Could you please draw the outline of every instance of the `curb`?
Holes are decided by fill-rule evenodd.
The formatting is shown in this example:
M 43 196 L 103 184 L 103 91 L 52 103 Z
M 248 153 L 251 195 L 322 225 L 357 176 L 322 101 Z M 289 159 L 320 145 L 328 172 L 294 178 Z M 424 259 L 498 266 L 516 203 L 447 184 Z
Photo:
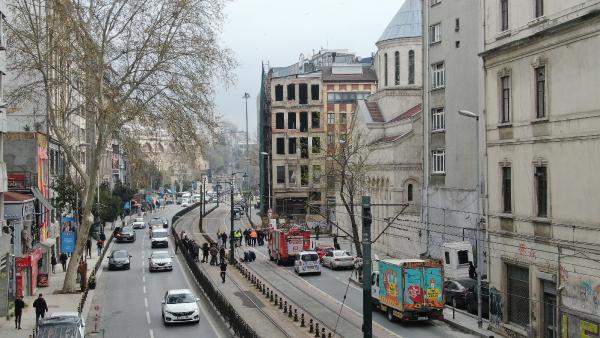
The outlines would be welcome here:
M 480 332 L 476 330 L 462 325 L 456 322 L 451 320 L 444 317 L 443 321 L 447 324 L 464 332 L 472 334 L 482 338 L 489 338 L 489 336 Z

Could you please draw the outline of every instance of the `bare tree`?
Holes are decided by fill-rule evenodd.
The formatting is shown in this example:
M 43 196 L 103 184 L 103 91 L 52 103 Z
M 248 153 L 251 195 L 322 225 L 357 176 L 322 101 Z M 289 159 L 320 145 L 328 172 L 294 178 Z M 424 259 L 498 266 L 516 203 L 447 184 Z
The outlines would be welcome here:
M 327 171 L 327 180 L 334 180 L 335 184 L 334 186 L 331 181 L 327 184 L 335 187 L 342 203 L 343 208 L 347 214 L 351 227 L 351 235 L 356 251 L 357 255 L 362 257 L 362 251 L 359 233 L 361 221 L 361 214 L 359 210 L 361 194 L 365 192 L 368 164 L 369 150 L 366 141 L 358 127 L 357 116 L 351 120 L 349 131 L 346 135 L 346 139 L 340 139 L 338 144 L 333 146 L 334 149 L 328 149 L 329 153 Z
M 197 145 L 201 140 L 201 136 L 214 127 L 216 122 L 213 112 L 213 85 L 220 80 L 229 81 L 234 62 L 228 50 L 218 45 L 217 38 L 222 20 L 223 0 L 80 0 L 12 0 L 9 5 L 12 13 L 9 25 L 11 70 L 19 76 L 18 85 L 9 95 L 13 104 L 33 99 L 45 102 L 50 130 L 62 145 L 68 161 L 82 178 L 84 184 L 83 217 L 77 237 L 76 248 L 69 263 L 62 292 L 76 292 L 76 268 L 82 254 L 91 223 L 91 210 L 102 151 L 113 136 L 129 124 L 165 129 L 184 146 L 188 144 Z M 72 121 L 76 116 L 86 120 L 85 167 L 79 159 L 83 145 L 72 136 Z

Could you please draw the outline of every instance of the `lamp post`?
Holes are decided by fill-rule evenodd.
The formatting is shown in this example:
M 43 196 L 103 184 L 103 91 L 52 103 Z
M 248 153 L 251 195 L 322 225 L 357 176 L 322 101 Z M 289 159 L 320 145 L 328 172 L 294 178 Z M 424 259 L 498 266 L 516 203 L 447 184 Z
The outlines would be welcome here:
M 245 92 L 242 98 L 245 99 L 245 106 L 246 140 L 246 154 L 245 158 L 246 162 L 245 170 L 246 176 L 245 181 L 246 201 L 248 204 L 249 178 L 249 145 L 248 122 L 248 100 L 251 96 L 246 92 Z M 247 214 L 248 213 L 248 209 L 246 209 Z
M 260 155 L 267 156 L 267 172 L 268 192 L 268 204 L 270 210 L 271 208 L 271 181 L 270 162 L 270 154 L 266 152 L 260 152 Z
M 480 205 L 479 207 L 480 199 L 480 194 L 481 190 L 480 185 L 481 179 L 480 181 L 479 136 L 479 115 L 469 111 L 460 109 L 458 113 L 463 116 L 475 119 L 476 125 L 476 155 L 475 159 L 477 172 L 476 173 L 477 181 L 476 185 L 477 203 L 476 234 L 477 266 L 477 300 L 478 308 L 477 312 L 478 316 L 478 326 L 482 328 L 482 305 L 481 286 L 482 264 L 482 252 L 480 242 Z
M 203 172 L 201 175 L 200 190 L 201 194 L 200 195 L 201 199 L 199 208 L 200 212 L 199 224 L 198 224 L 200 233 L 201 232 L 203 232 L 203 218 L 204 212 L 203 208 L 204 200 L 204 193 L 205 195 L 203 184 L 205 174 Z
M 229 181 L 217 181 L 217 188 L 220 183 L 230 184 L 230 237 L 229 235 L 230 241 L 230 250 L 229 261 L 230 265 L 234 265 L 234 252 L 235 248 L 234 231 L 234 178 L 236 174 L 243 174 L 240 172 L 232 172 L 231 177 Z M 247 178 L 247 174 L 243 172 L 245 178 Z

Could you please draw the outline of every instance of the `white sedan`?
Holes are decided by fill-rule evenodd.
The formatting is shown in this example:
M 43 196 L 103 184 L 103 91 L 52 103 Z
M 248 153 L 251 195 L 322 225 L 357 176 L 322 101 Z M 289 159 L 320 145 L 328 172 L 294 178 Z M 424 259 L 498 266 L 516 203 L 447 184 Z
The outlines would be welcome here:
M 189 322 L 198 323 L 200 320 L 199 308 L 197 303 L 199 299 L 195 297 L 189 289 L 179 289 L 177 290 L 170 290 L 166 292 L 164 298 L 161 303 L 162 309 L 162 316 L 164 324 L 167 325 L 173 323 L 178 323 Z
M 340 268 L 353 268 L 354 264 L 354 259 L 347 251 L 341 250 L 335 250 L 326 253 L 323 257 L 323 266 L 327 266 L 333 270 Z
M 163 271 L 161 270 L 172 271 L 173 269 L 172 260 L 173 256 L 170 255 L 168 251 L 153 251 L 149 259 L 149 272 L 158 271 Z
M 143 218 L 139 217 L 137 219 L 136 217 L 133 223 L 132 222 L 132 227 L 135 229 L 143 229 L 146 227 L 146 223 Z

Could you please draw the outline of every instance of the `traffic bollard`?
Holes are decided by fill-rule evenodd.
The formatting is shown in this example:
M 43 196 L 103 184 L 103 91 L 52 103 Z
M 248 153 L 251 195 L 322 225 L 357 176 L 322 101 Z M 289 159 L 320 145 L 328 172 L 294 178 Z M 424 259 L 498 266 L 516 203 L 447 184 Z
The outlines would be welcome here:
M 319 338 L 320 334 L 319 336 L 319 323 L 317 323 L 319 322 L 315 323 L 315 333 L 314 337 L 317 338 Z
M 321 338 L 326 338 L 325 329 L 326 328 L 322 328 Z
M 313 319 L 310 319 L 309 322 L 309 333 L 313 333 L 314 332 L 313 325 Z
M 328 334 L 328 338 L 332 338 L 332 334 L 330 331 Z
M 286 300 L 283 308 L 283 312 L 284 314 L 287 313 L 287 307 L 288 309 L 287 305 L 287 301 Z
M 300 323 L 300 327 L 305 327 L 305 322 L 304 313 L 302 313 L 301 316 Z
M 288 313 L 288 318 L 292 318 L 292 306 L 290 303 Z
M 294 322 L 298 322 L 298 316 L 297 309 L 294 309 Z
M 282 309 L 283 307 L 283 300 L 281 296 L 280 298 L 279 305 L 279 309 Z
M 278 304 L 278 296 L 276 293 L 275 297 L 275 301 L 274 305 L 277 306 Z
M 274 299 L 273 298 L 273 290 L 271 290 L 270 295 L 270 300 L 272 303 Z M 276 303 L 275 305 L 277 305 Z

